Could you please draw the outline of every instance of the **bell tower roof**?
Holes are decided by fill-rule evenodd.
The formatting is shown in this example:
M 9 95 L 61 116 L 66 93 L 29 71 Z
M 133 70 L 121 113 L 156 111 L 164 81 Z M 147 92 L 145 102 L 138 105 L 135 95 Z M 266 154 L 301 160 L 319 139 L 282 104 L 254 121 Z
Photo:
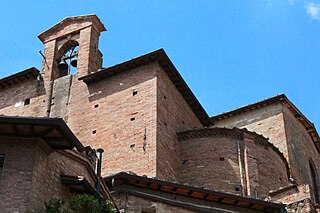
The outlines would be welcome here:
M 105 27 L 98 17 L 94 14 L 89 14 L 91 15 L 87 15 L 77 16 L 67 17 L 52 27 L 40 34 L 38 37 L 43 43 L 61 37 L 65 36 L 67 34 L 71 34 L 80 31 L 80 30 L 90 26 L 94 27 L 99 33 L 107 30 L 106 29 Z

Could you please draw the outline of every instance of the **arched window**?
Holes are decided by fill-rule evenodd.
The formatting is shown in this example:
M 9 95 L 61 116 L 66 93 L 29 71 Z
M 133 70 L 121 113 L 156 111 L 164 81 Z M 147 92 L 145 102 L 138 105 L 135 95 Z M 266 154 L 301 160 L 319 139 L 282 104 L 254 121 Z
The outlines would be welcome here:
M 78 51 L 78 49 L 79 45 L 77 41 L 71 40 L 67 42 L 59 49 L 58 54 L 57 62 L 58 72 L 58 76 L 61 77 L 75 73 L 77 65 Z
M 314 164 L 313 164 L 312 160 L 309 160 L 309 164 L 311 177 L 312 187 L 314 194 L 315 202 L 318 203 L 319 203 L 319 197 L 318 186 L 317 175 Z

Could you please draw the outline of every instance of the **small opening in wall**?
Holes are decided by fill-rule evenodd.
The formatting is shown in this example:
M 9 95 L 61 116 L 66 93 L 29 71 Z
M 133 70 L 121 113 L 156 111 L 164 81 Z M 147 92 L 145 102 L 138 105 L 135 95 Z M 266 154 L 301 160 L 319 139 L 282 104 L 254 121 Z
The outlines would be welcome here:
M 131 144 L 130 147 L 130 149 L 134 149 L 135 148 L 135 144 Z
M 225 158 L 224 157 L 220 157 L 220 161 L 225 161 Z
M 1 175 L 4 164 L 5 156 L 5 154 L 0 154 L 0 175 Z
M 180 123 L 185 124 L 185 122 L 183 121 Z
M 30 98 L 26 98 L 28 99 L 25 99 L 24 104 L 25 105 L 29 105 L 30 103 Z
M 92 134 L 96 134 L 96 132 L 98 131 L 94 130 L 93 129 Z
M 279 181 L 282 181 L 282 178 L 280 176 Z
M 93 106 L 95 107 L 93 108 L 98 108 L 99 106 L 99 104 L 97 104 Z
M 183 159 L 182 164 L 184 164 L 188 163 L 188 160 L 184 160 Z
M 137 95 L 138 93 L 138 91 L 133 91 L 133 96 Z
M 240 191 L 240 188 L 239 187 L 235 187 L 235 191 Z
M 166 95 L 164 95 L 164 99 L 167 99 Z
M 134 121 L 135 119 L 135 117 L 133 117 L 129 120 Z

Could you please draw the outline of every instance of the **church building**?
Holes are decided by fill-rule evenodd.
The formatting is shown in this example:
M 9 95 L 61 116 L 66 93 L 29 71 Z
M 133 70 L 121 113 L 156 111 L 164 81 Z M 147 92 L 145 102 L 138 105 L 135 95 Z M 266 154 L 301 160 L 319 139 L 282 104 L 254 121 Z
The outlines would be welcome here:
M 66 18 L 38 36 L 44 46 L 42 69 L 30 68 L 0 80 L 0 209 L 7 213 L 45 212 L 44 202 L 57 197 L 68 199 L 73 192 L 89 193 L 101 199 L 111 200 L 119 212 L 137 213 L 254 212 L 319 212 L 320 139 L 315 127 L 284 94 L 269 98 L 219 115 L 209 116 L 179 73 L 163 49 L 157 50 L 110 67 L 103 67 L 103 55 L 99 50 L 99 36 L 107 29 L 95 14 Z

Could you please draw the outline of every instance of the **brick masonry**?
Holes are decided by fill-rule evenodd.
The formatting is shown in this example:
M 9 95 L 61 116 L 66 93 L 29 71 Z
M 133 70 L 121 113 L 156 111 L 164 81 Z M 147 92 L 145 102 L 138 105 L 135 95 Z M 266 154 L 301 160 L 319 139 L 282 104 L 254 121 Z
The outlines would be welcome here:
M 54 198 L 62 198 L 67 199 L 71 195 L 67 186 L 61 184 L 60 175 L 84 176 L 93 186 L 96 180 L 94 175 L 93 164 L 89 159 L 83 156 L 78 158 L 72 151 L 57 151 L 53 150 L 42 141 L 38 139 L 12 138 L 2 138 L 0 140 L 0 153 L 5 154 L 5 160 L 3 169 L 1 174 L 0 189 L 0 206 L 1 212 L 44 212 L 45 209 L 44 202 Z
M 294 180 L 298 185 L 308 184 L 313 191 L 313 183 L 311 177 L 311 172 L 309 162 L 312 161 L 318 178 L 320 174 L 319 171 L 319 163 L 314 162 L 320 162 L 319 155 L 313 142 L 306 129 L 283 103 L 276 103 L 251 111 L 250 111 L 216 122 L 216 126 L 222 126 L 230 128 L 236 127 L 241 128 L 245 128 L 251 131 L 254 131 L 269 138 L 270 142 L 274 144 L 285 156 L 289 164 L 290 170 L 290 174 Z M 314 200 L 314 193 L 311 193 L 309 199 Z M 317 177 L 317 185 L 319 186 L 319 180 Z M 300 199 L 306 199 L 303 195 Z M 299 194 L 295 195 L 299 197 Z
M 42 117 L 47 115 L 46 92 L 43 81 L 38 81 L 36 77 L 25 81 L 19 84 L 12 85 L 0 90 L 0 115 L 25 116 L 35 116 Z M 25 101 L 28 99 L 31 101 L 29 105 L 25 105 Z
M 265 199 L 269 197 L 269 190 L 277 190 L 288 185 L 288 169 L 284 157 L 277 151 L 273 145 L 266 140 L 254 134 L 243 133 L 243 138 L 236 138 L 233 136 L 228 136 L 228 132 L 221 134 L 221 129 L 212 128 L 206 130 L 205 134 L 197 134 L 199 130 L 194 130 L 195 135 L 191 137 L 183 137 L 184 132 L 181 135 L 181 166 L 179 182 L 215 190 L 219 190 L 234 194 L 256 198 Z M 208 133 L 209 131 L 213 133 L 210 136 Z M 188 134 L 193 133 L 189 131 Z
M 156 74 L 158 66 L 155 64 L 150 64 L 106 79 L 89 86 L 80 81 L 74 81 L 71 90 L 69 122 L 69 126 L 77 136 L 85 145 L 89 145 L 94 148 L 102 148 L 105 150 L 103 157 L 102 171 L 103 176 L 114 174 L 121 171 L 130 171 L 140 175 L 146 175 L 152 177 L 156 177 L 156 105 L 157 101 L 156 96 Z M 146 132 L 146 140 L 144 141 L 144 135 Z M 144 142 L 147 143 L 144 148 Z
M 179 140 L 177 135 L 184 131 L 200 130 L 204 128 L 197 116 L 168 75 L 158 60 L 133 67 L 128 67 L 99 81 L 87 84 L 78 78 L 97 72 L 102 66 L 102 55 L 98 48 L 100 33 L 105 30 L 97 18 L 87 17 L 68 18 L 39 36 L 44 45 L 45 59 L 42 64 L 41 78 L 28 79 L 21 83 L 13 84 L 0 91 L 0 115 L 44 117 L 62 117 L 80 141 L 86 146 L 104 149 L 102 168 L 102 175 L 105 176 L 124 171 L 171 181 L 178 181 L 196 186 L 225 191 L 233 194 L 270 199 L 269 192 L 288 186 L 288 173 L 292 176 L 298 185 L 307 185 L 314 189 L 308 162 L 313 162 L 317 176 L 319 177 L 319 157 L 314 145 L 306 130 L 282 103 L 276 103 L 230 117 L 216 123 L 216 127 L 226 127 L 232 132 L 236 133 L 241 130 L 231 130 L 234 127 L 245 128 L 250 131 L 242 131 L 243 138 L 237 138 L 226 136 L 204 136 Z M 56 180 L 58 172 L 75 174 L 78 172 L 86 174 L 88 170 L 75 166 L 74 171 L 70 168 L 75 164 L 61 152 L 53 152 L 33 141 L 27 148 L 22 144 L 21 152 L 30 153 L 28 159 L 32 161 L 19 163 L 29 163 L 35 174 L 29 174 L 31 170 L 24 171 L 23 165 L 15 165 L 23 172 L 27 173 L 26 181 L 23 186 L 27 194 L 21 197 L 24 208 L 42 208 L 40 200 L 46 192 L 41 184 Z M 79 50 L 77 72 L 72 75 L 59 76 L 57 60 L 73 45 L 79 45 Z M 50 164 L 57 166 L 52 172 L 55 176 L 46 177 L 38 186 L 36 180 L 43 177 Z M 65 194 L 65 189 L 51 187 L 47 189 L 54 194 Z M 26 198 L 34 201 L 34 206 L 27 207 Z M 261 139 L 258 135 L 251 132 L 256 132 L 268 138 Z M 34 184 L 31 197 L 28 189 L 32 188 L 30 184 Z M 315 198 L 311 192 L 310 198 L 313 203 Z M 31 102 L 25 105 L 27 99 Z M 63 162 L 55 161 L 60 158 Z M 290 168 L 288 172 L 287 163 Z

